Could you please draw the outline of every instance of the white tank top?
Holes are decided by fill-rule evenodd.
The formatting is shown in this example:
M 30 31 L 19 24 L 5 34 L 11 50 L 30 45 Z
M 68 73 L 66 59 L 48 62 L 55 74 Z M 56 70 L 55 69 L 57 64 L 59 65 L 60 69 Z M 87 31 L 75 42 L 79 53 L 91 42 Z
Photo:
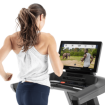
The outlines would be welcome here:
M 84 61 L 84 67 L 89 67 L 90 65 L 90 58 L 91 54 L 90 53 L 86 53 L 87 55 L 87 56 Z
M 48 54 L 44 55 L 40 53 L 36 50 L 34 46 L 32 47 L 28 47 L 31 49 L 29 49 L 25 52 L 21 52 L 24 50 L 22 48 L 20 52 L 18 53 L 20 54 L 16 54 L 17 56 L 19 69 L 20 73 L 18 75 L 19 80 L 23 82 L 22 83 L 25 81 L 28 81 L 36 83 L 43 85 L 49 86 L 50 88 L 50 84 L 48 70 Z M 21 47 L 23 48 L 25 46 Z

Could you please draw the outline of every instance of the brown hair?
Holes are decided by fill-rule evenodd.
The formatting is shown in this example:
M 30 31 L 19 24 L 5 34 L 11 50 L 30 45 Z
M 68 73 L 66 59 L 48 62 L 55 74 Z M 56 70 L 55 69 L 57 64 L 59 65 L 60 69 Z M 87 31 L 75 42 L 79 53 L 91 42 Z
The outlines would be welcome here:
M 20 31 L 19 38 L 23 41 L 21 45 L 17 45 L 21 47 L 24 46 L 24 50 L 23 52 L 28 50 L 29 46 L 33 46 L 39 43 L 39 39 L 40 31 L 38 27 L 36 25 L 36 20 L 39 15 L 43 14 L 44 18 L 46 17 L 46 12 L 44 8 L 39 4 L 37 3 L 33 3 L 35 4 L 31 4 L 28 8 L 29 9 L 23 8 L 21 9 L 19 15 L 18 13 L 18 17 L 15 19 L 18 19 L 19 24 L 18 25 L 20 24 Z

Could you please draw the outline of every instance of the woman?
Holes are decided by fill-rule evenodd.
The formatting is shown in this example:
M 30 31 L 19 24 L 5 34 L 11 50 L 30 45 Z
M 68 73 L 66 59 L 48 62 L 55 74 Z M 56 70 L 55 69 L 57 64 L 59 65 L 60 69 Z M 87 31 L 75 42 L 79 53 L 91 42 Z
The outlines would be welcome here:
M 48 40 L 48 33 L 46 32 L 42 32 L 42 30 L 45 24 L 46 20 L 46 12 L 42 5 L 35 3 L 30 5 L 29 4 L 28 8 L 23 8 L 20 10 L 17 18 L 18 18 L 20 26 L 21 26 L 20 31 L 13 33 L 15 34 L 11 36 L 11 39 L 13 51 L 15 54 L 17 58 L 17 62 L 19 67 L 19 73 L 18 78 L 20 82 L 19 83 L 17 87 L 15 96 L 17 101 L 18 105 L 48 105 L 49 99 L 50 89 L 50 85 L 48 67 L 48 56 L 47 51 L 48 43 L 47 38 Z M 20 44 L 22 45 L 19 45 Z M 30 47 L 32 48 L 29 48 Z

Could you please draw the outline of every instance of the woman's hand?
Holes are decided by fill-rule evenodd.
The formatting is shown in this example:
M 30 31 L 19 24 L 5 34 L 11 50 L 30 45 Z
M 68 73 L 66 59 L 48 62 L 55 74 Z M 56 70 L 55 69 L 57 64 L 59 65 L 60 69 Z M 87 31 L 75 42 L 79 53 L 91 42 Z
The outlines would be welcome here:
M 9 73 L 6 73 L 5 77 L 4 78 L 5 81 L 10 81 L 12 77 L 13 74 Z

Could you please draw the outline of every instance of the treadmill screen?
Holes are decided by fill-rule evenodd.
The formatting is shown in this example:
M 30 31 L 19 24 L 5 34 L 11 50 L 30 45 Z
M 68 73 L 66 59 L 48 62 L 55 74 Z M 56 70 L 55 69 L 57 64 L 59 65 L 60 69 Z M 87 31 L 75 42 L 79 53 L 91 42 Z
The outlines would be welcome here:
M 61 48 L 60 57 L 61 60 L 64 66 L 80 67 L 85 68 L 90 68 L 94 69 L 95 62 L 97 54 L 97 51 L 98 45 L 95 45 L 91 44 L 93 45 L 88 44 L 90 45 L 86 44 L 62 44 Z

